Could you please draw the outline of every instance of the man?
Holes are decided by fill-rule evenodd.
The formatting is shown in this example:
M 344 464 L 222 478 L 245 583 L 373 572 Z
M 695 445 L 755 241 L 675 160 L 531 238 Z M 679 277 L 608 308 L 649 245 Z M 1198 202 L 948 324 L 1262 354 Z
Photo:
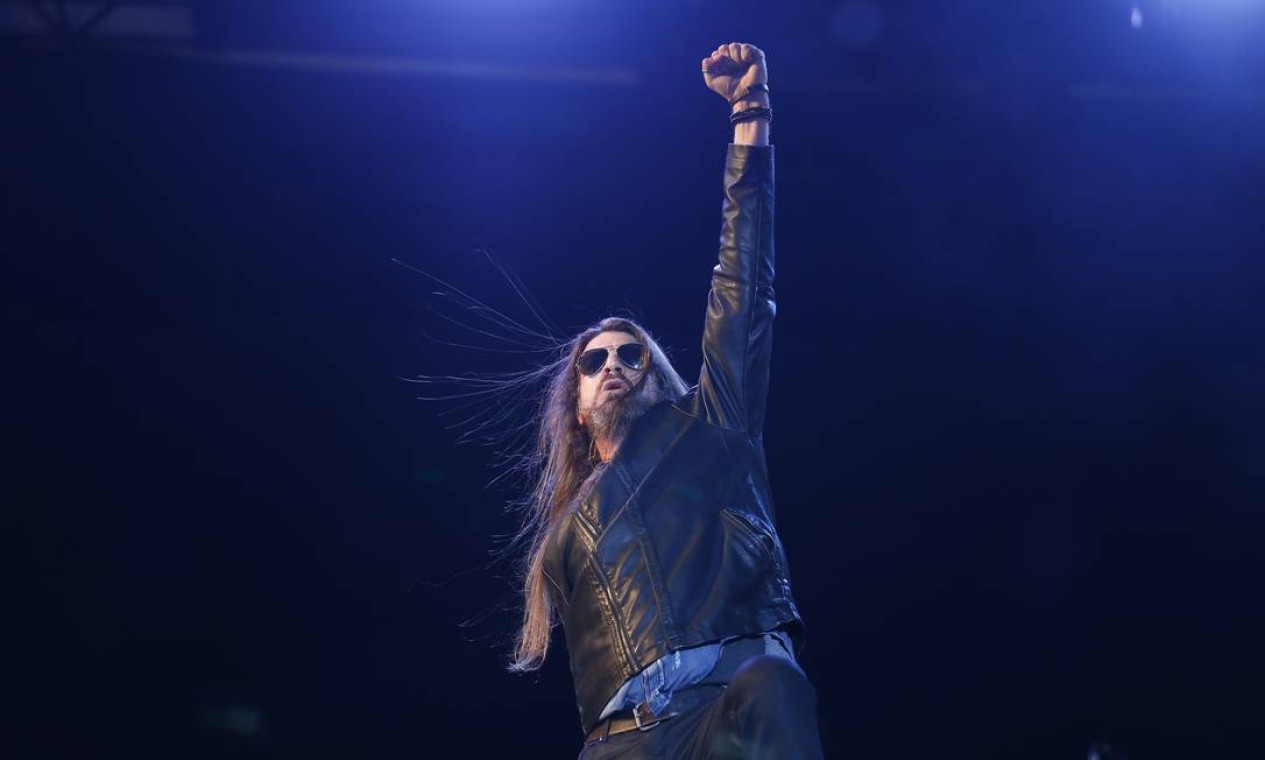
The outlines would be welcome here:
M 538 476 L 524 533 L 533 540 L 524 567 L 525 614 L 511 670 L 530 670 L 544 660 L 554 620 L 563 623 L 585 741 L 580 757 L 689 757 L 820 758 L 815 692 L 795 660 L 792 642 L 803 626 L 791 594 L 786 557 L 776 531 L 762 437 L 774 311 L 773 158 L 765 55 L 753 45 L 733 43 L 720 46 L 702 61 L 705 84 L 731 103 L 734 138 L 727 155 L 719 262 L 713 271 L 702 344 L 703 364 L 697 387 L 688 388 L 651 336 L 631 320 L 606 319 L 575 338 L 555 367 L 538 436 Z

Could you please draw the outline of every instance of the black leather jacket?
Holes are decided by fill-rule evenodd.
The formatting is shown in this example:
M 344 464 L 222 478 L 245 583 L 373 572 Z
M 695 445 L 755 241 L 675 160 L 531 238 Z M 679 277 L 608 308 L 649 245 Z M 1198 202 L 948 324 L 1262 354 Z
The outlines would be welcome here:
M 677 402 L 657 405 L 635 423 L 608 466 L 587 496 L 558 523 L 548 543 L 544 563 L 564 629 L 583 730 L 587 732 L 622 683 L 668 652 L 733 636 L 788 627 L 798 634 L 801 620 L 791 595 L 786 556 L 773 524 L 774 511 L 761 437 L 771 349 L 771 329 L 774 316 L 773 147 L 728 146 L 719 264 L 714 268 L 702 344 L 703 364 L 698 386 Z

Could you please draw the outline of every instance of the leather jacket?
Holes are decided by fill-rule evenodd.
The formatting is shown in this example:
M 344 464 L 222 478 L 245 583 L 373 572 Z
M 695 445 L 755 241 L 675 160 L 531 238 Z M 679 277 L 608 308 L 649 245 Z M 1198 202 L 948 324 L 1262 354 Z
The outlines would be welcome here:
M 713 272 L 702 342 L 703 365 L 698 385 L 677 401 L 654 406 L 636 421 L 590 492 L 561 518 L 549 536 L 544 560 L 551 596 L 562 621 L 583 731 L 591 730 L 604 706 L 624 682 L 666 653 L 735 636 L 789 627 L 797 638 L 802 623 L 791 595 L 786 556 L 774 526 L 774 511 L 762 440 L 774 313 L 773 147 L 729 145 L 725 174 L 719 261 Z

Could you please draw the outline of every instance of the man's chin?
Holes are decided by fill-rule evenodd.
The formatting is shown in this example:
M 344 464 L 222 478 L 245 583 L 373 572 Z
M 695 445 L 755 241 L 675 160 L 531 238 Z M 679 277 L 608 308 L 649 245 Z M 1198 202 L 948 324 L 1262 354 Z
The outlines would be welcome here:
M 622 393 L 618 395 L 609 395 L 600 401 L 594 411 L 593 421 L 602 433 L 608 435 L 617 435 L 626 429 L 641 410 L 636 409 L 636 398 L 626 393 Z
M 625 387 L 602 391 L 599 395 L 592 420 L 592 429 L 595 435 L 606 437 L 621 438 L 635 420 L 644 414 L 657 399 L 656 386 L 652 384 L 643 384 L 634 389 Z

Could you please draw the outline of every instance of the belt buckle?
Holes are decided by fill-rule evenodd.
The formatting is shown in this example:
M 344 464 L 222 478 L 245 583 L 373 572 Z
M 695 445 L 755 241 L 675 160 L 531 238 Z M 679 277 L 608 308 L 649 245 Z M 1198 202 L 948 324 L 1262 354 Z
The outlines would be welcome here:
M 649 713 L 646 702 L 639 702 L 632 710 L 634 721 L 639 731 L 649 731 L 668 718 L 672 717 L 676 713 L 671 713 L 661 717 L 654 717 L 652 713 Z M 645 707 L 648 717 L 643 721 L 642 712 Z

